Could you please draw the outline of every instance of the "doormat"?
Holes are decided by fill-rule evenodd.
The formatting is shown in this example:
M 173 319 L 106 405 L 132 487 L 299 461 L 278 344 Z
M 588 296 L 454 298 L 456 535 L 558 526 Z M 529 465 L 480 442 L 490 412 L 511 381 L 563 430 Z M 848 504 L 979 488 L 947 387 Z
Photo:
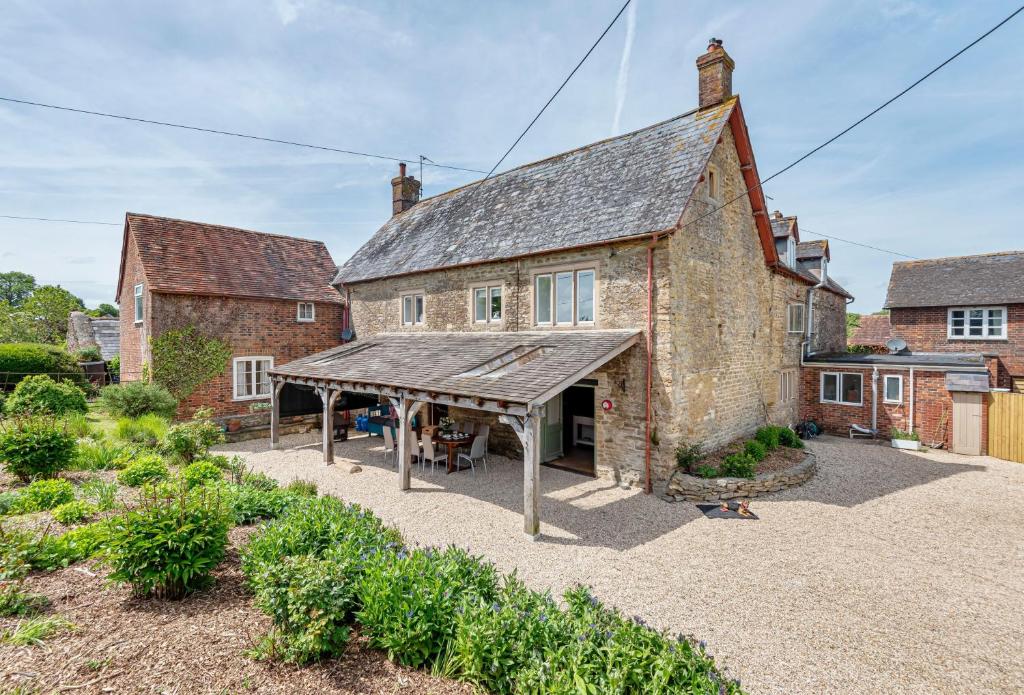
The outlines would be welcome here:
M 748 510 L 743 514 L 740 513 L 740 503 L 736 502 L 728 502 L 728 511 L 724 510 L 722 504 L 697 504 L 698 509 L 708 518 L 734 519 L 755 520 L 759 520 L 756 515 Z

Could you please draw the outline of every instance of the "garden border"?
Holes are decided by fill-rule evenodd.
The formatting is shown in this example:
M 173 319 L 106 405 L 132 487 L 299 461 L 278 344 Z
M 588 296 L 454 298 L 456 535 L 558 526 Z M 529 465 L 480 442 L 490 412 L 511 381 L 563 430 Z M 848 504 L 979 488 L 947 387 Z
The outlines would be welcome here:
M 670 501 L 689 501 L 696 502 L 751 498 L 801 485 L 813 477 L 817 470 L 816 455 L 807 451 L 804 460 L 794 466 L 783 470 L 759 474 L 750 479 L 729 477 L 703 478 L 685 473 L 681 469 L 674 472 L 667 482 L 665 500 Z

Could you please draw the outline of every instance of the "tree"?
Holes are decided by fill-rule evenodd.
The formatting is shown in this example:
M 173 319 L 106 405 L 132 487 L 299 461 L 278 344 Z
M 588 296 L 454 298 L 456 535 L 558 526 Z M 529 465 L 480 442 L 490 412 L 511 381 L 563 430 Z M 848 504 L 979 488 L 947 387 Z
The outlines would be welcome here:
M 39 342 L 58 344 L 66 340 L 68 319 L 71 312 L 85 309 L 82 300 L 61 287 L 48 285 L 36 288 L 24 303 L 23 310 L 32 324 Z
M 96 309 L 89 310 L 87 313 L 91 316 L 96 317 L 102 317 L 104 316 L 119 317 L 119 309 L 113 305 L 108 303 L 100 303 Z
M 847 337 L 851 336 L 855 328 L 859 326 L 860 322 L 861 314 L 853 312 L 846 312 L 846 325 Z
M 37 336 L 32 324 L 24 312 L 11 306 L 8 302 L 0 299 L 0 343 L 16 343 L 37 342 Z
M 14 308 L 20 308 L 36 288 L 36 282 L 33 276 L 22 272 L 13 271 L 0 274 L 0 302 L 5 302 Z

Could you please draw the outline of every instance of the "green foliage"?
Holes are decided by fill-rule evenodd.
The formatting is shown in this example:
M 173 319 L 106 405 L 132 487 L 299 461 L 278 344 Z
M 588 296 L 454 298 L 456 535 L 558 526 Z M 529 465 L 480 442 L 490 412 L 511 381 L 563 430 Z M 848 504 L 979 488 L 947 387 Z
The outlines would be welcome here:
M 0 642 L 14 646 L 41 646 L 45 639 L 59 632 L 75 629 L 75 625 L 63 617 L 52 615 L 29 618 L 18 622 L 13 628 L 0 632 Z
M 188 463 L 205 456 L 208 452 L 210 447 L 224 441 L 224 435 L 221 428 L 208 419 L 195 418 L 188 422 L 176 424 L 169 429 L 164 439 L 164 447 L 167 452 L 181 462 Z
M 704 457 L 703 445 L 699 443 L 686 442 L 682 442 L 677 448 L 675 453 L 677 466 L 688 473 L 692 473 L 695 467 Z
M 733 477 L 752 478 L 756 475 L 757 460 L 747 453 L 735 453 L 724 458 L 719 470 L 719 475 L 727 477 Z
M 920 438 L 918 432 L 908 432 L 895 427 L 891 428 L 891 439 L 897 440 L 920 441 Z
M 78 524 L 92 517 L 97 511 L 95 506 L 88 502 L 81 500 L 76 500 L 61 504 L 53 509 L 52 514 L 55 520 L 62 524 L 70 526 L 71 525 Z
M 284 488 L 288 491 L 301 496 L 316 497 L 318 492 L 318 489 L 316 483 L 310 481 L 295 479 Z
M 861 314 L 853 312 L 846 312 L 846 333 L 847 337 L 852 336 L 855 328 L 859 327 L 860 323 Z
M 66 340 L 68 321 L 71 312 L 86 309 L 82 300 L 60 286 L 38 286 L 22 305 L 23 312 L 29 319 L 39 342 L 54 344 L 60 344 Z
M 182 329 L 165 331 L 159 336 L 151 340 L 152 376 L 154 381 L 164 386 L 179 400 L 186 398 L 201 384 L 223 373 L 227 369 L 232 353 L 230 345 L 224 341 L 198 333 L 192 325 Z
M 188 465 L 181 472 L 181 476 L 189 488 L 205 485 L 207 482 L 223 480 L 223 470 L 213 462 L 206 460 L 201 460 Z
M 245 472 L 242 476 L 242 485 L 264 491 L 271 491 L 276 490 L 279 486 L 277 481 L 264 473 L 258 472 Z
M 76 412 L 68 415 L 63 418 L 67 431 L 78 439 L 84 439 L 95 435 L 100 436 L 95 433 L 90 422 L 84 413 Z
M 166 486 L 145 490 L 139 507 L 110 520 L 105 558 L 113 570 L 109 576 L 112 581 L 130 584 L 136 595 L 173 599 L 180 599 L 206 585 L 214 568 L 222 561 L 226 549 L 229 518 L 218 494 L 211 493 L 205 487 L 189 493 L 182 484 L 177 490 Z
M 0 528 L 0 582 L 14 579 L 28 568 L 49 571 L 67 566 L 97 554 L 105 542 L 107 525 L 107 521 L 98 521 L 71 530 L 58 537 L 45 532 L 41 535 L 22 529 L 5 530 Z
M 107 367 L 109 372 L 114 376 L 120 378 L 120 370 L 121 364 L 119 355 L 115 355 L 112 359 L 108 361 Z
M 94 478 L 83 482 L 79 489 L 80 497 L 93 505 L 97 511 L 103 512 L 111 510 L 116 506 L 118 485 L 112 482 L 107 482 L 98 478 Z
M 119 317 L 119 309 L 114 305 L 107 303 L 100 303 L 97 308 L 89 310 L 87 313 L 93 317 L 102 317 L 107 316 L 116 318 Z
M 124 442 L 140 445 L 154 450 L 160 446 L 169 430 L 169 423 L 162 417 L 155 414 L 147 414 L 137 417 L 125 417 L 118 420 L 115 432 L 116 438 Z
M 767 455 L 767 448 L 762 442 L 755 440 L 750 440 L 745 443 L 744 448 L 744 453 L 748 455 L 757 462 L 762 461 Z
M 261 519 L 273 519 L 282 515 L 297 501 L 302 499 L 293 494 L 283 490 L 273 489 L 267 490 L 245 485 L 232 485 L 226 487 L 225 496 L 227 506 L 231 509 L 235 524 L 250 524 Z
M 696 470 L 696 475 L 700 477 L 708 479 L 718 477 L 719 474 L 718 469 L 710 465 L 699 465 Z
M 36 282 L 34 276 L 26 273 L 15 271 L 0 273 L 0 301 L 8 303 L 12 307 L 16 308 L 22 306 L 36 288 Z
M 805 445 L 796 432 L 788 427 L 778 427 L 779 439 L 780 445 L 790 448 L 803 449 Z
M 18 493 L 14 491 L 5 491 L 0 493 L 0 516 L 2 516 L 14 513 L 18 497 Z
M 33 615 L 39 612 L 49 604 L 49 600 L 45 595 L 25 592 L 20 581 L 0 583 L 0 617 L 25 617 Z
M 124 417 L 135 418 L 150 414 L 158 415 L 168 420 L 174 417 L 177 407 L 177 401 L 167 389 L 157 384 L 140 381 L 132 381 L 127 383 L 112 385 L 103 388 L 100 393 L 100 401 L 104 410 L 114 417 Z M 118 361 L 118 372 L 120 366 Z
M 779 428 L 774 426 L 763 426 L 756 431 L 755 435 L 755 439 L 764 445 L 767 451 L 774 451 L 779 445 Z
M 68 380 L 55 381 L 47 375 L 33 375 L 26 377 L 18 383 L 12 394 L 5 399 L 5 412 L 12 415 L 42 414 L 61 415 L 72 413 L 86 413 L 88 408 L 85 392 Z
M 67 432 L 63 424 L 48 418 L 32 417 L 15 419 L 0 425 L 0 461 L 4 461 L 6 470 L 25 482 L 38 477 L 51 477 L 61 470 L 66 469 L 75 456 L 76 444 L 75 438 Z
M 118 470 L 124 468 L 132 458 L 132 452 L 123 447 L 102 442 L 83 442 L 78 444 L 76 453 L 75 468 L 79 470 Z
M 20 491 L 15 506 L 15 512 L 20 513 L 30 513 L 49 510 L 68 502 L 74 501 L 74 488 L 69 481 L 61 479 L 45 479 L 35 481 Z
M 156 454 L 143 454 L 135 459 L 124 468 L 118 475 L 119 482 L 130 487 L 137 487 L 145 483 L 157 482 L 166 479 L 169 473 L 168 468 L 162 457 Z
M 81 386 L 87 383 L 82 369 L 70 354 L 60 347 L 37 343 L 21 342 L 19 343 L 0 343 L 0 378 L 5 379 L 7 383 L 16 383 L 26 376 L 36 374 L 46 374 L 60 378 L 66 378 Z
M 80 349 L 75 353 L 75 359 L 80 362 L 96 362 L 103 361 L 102 355 L 100 349 L 96 346 L 87 346 Z

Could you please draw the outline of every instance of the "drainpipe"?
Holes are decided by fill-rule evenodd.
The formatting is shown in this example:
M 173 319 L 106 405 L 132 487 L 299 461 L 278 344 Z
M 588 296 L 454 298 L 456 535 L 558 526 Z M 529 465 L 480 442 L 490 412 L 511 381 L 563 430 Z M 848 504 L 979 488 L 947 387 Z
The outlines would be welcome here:
M 872 423 L 871 428 L 873 432 L 877 434 L 877 394 L 878 372 L 877 366 L 872 368 Z
M 914 378 L 915 374 L 913 366 L 909 371 L 909 431 L 912 435 L 914 431 Z
M 647 353 L 646 360 L 646 393 L 645 416 L 645 493 L 649 495 L 652 491 L 651 448 L 652 389 L 652 381 L 653 361 L 652 357 L 653 345 L 653 287 L 654 247 L 658 240 L 658 235 L 654 234 L 647 248 L 647 319 L 646 342 Z

